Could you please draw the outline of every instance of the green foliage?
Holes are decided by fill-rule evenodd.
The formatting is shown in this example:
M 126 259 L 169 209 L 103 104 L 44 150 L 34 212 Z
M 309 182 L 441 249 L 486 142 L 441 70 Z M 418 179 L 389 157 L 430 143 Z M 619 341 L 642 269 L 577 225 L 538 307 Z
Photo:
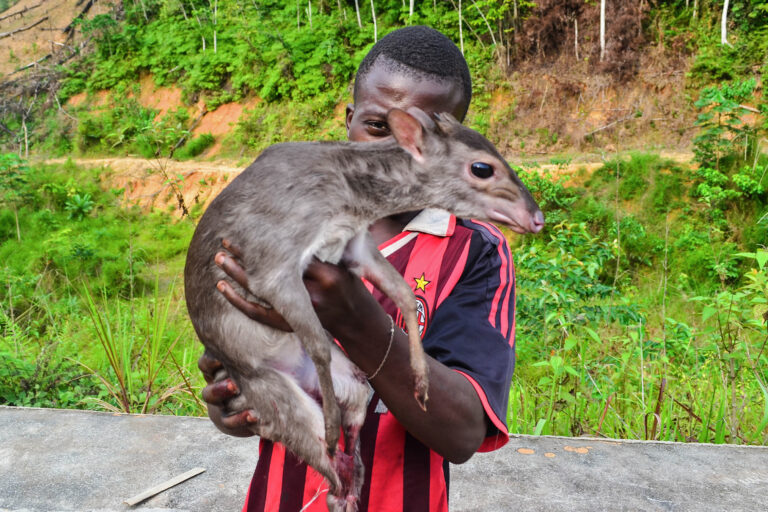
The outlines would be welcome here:
M 753 79 L 731 83 L 725 83 L 720 86 L 705 87 L 695 105 L 700 111 L 696 124 L 700 128 L 700 132 L 694 139 L 694 153 L 698 162 L 703 166 L 713 167 L 717 169 L 721 168 L 721 160 L 733 153 L 739 154 L 738 145 L 744 147 L 745 159 L 754 154 L 755 134 L 755 129 L 745 123 L 742 119 L 744 111 L 740 104 L 751 99 L 757 82 Z
M 81 195 L 76 193 L 69 198 L 65 205 L 65 209 L 68 213 L 68 219 L 81 220 L 92 211 L 95 203 L 91 199 L 90 193 Z
M 6 11 L 7 10 L 11 7 L 18 3 L 19 0 L 0 0 L 0 12 Z
M 107 363 L 105 369 L 101 371 L 82 365 L 101 381 L 109 395 L 108 400 L 97 398 L 91 399 L 105 409 L 129 413 L 155 413 L 168 406 L 178 408 L 185 402 L 194 402 L 201 407 L 186 371 L 173 358 L 173 348 L 182 336 L 190 336 L 189 332 L 182 331 L 172 340 L 168 335 L 171 304 L 175 301 L 178 308 L 180 303 L 173 300 L 173 284 L 164 299 L 159 296 L 159 284 L 156 280 L 153 297 L 149 300 L 141 299 L 132 302 L 127 312 L 121 302 L 116 302 L 114 315 L 110 314 L 110 306 L 103 291 L 101 304 L 97 304 L 87 287 L 83 287 L 83 299 Z
M 113 396 L 115 373 L 109 364 L 108 352 L 94 342 L 111 332 L 114 343 L 130 344 L 124 363 L 131 367 L 124 380 L 131 379 L 128 410 L 139 411 L 202 412 L 202 407 L 190 393 L 201 382 L 195 366 L 198 350 L 179 299 L 167 280 L 179 274 L 194 225 L 187 221 L 172 221 L 164 214 L 148 214 L 121 208 L 115 194 L 99 189 L 97 173 L 68 164 L 61 166 L 30 166 L 12 155 L 1 155 L 0 160 L 24 171 L 23 181 L 16 181 L 16 191 L 25 200 L 17 204 L 19 231 L 14 216 L 5 203 L 0 208 L 0 355 L 6 363 L 0 370 L 0 403 L 34 406 L 121 408 L 124 403 Z M 100 305 L 80 295 L 83 282 L 103 292 Z M 89 322 L 89 311 L 102 328 L 101 332 Z
M 188 136 L 189 132 L 185 127 L 190 117 L 184 108 L 169 112 L 156 121 L 157 112 L 142 106 L 134 99 L 119 100 L 112 108 L 99 113 L 83 114 L 77 127 L 76 144 L 81 153 L 101 153 L 119 150 L 137 153 L 145 158 L 170 155 L 172 149 L 180 139 Z
M 214 144 L 215 140 L 213 136 L 209 133 L 204 133 L 192 139 L 174 153 L 174 157 L 180 160 L 187 160 L 198 156 Z
M 550 226 L 556 226 L 567 219 L 569 209 L 576 199 L 574 191 L 565 187 L 562 177 L 556 176 L 548 171 L 540 174 L 535 166 L 531 169 L 517 167 L 515 171 L 536 200 L 542 210 L 546 212 L 545 234 Z

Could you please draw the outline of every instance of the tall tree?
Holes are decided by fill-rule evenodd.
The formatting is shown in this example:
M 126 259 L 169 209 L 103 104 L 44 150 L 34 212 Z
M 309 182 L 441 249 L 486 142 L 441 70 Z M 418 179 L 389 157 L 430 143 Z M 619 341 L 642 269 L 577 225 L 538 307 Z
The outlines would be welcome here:
M 374 42 L 377 42 L 378 38 L 378 30 L 377 25 L 376 14 L 374 4 L 374 0 L 370 0 L 371 8 L 372 12 L 372 16 L 374 27 Z
M 727 40 L 727 13 L 729 4 L 729 0 L 724 0 L 721 21 L 721 45 L 730 45 Z
M 600 7 L 600 61 L 604 61 L 605 51 L 605 20 L 606 0 L 601 0 Z
M 358 25 L 361 30 L 362 28 L 361 16 L 360 14 L 359 1 L 355 0 L 355 7 Z

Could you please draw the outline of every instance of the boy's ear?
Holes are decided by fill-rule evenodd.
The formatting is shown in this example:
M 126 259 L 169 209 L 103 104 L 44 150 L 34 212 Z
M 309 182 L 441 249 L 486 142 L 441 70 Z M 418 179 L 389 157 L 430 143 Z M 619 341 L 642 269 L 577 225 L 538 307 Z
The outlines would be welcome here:
M 346 127 L 347 136 L 349 139 L 350 124 L 351 126 L 352 119 L 354 114 L 355 108 L 354 104 L 347 104 L 346 109 L 345 123 Z
M 394 108 L 387 113 L 387 122 L 391 133 L 398 143 L 400 147 L 409 152 L 416 161 L 422 163 L 424 162 L 423 152 L 424 142 L 424 128 L 419 120 L 410 113 L 400 109 Z M 419 111 L 420 112 L 426 116 L 423 112 Z

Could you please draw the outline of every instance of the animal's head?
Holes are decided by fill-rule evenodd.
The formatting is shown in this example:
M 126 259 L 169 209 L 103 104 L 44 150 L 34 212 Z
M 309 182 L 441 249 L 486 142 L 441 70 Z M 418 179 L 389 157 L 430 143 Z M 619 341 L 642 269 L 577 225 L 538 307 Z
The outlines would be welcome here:
M 544 225 L 544 216 L 529 192 L 492 143 L 477 132 L 462 125 L 451 115 L 446 113 L 436 114 L 431 117 L 416 107 L 407 110 L 393 109 L 387 113 L 387 122 L 392 134 L 401 148 L 411 154 L 423 174 L 417 177 L 429 183 L 430 206 L 445 208 L 458 216 L 489 220 L 505 224 L 517 233 L 540 232 Z

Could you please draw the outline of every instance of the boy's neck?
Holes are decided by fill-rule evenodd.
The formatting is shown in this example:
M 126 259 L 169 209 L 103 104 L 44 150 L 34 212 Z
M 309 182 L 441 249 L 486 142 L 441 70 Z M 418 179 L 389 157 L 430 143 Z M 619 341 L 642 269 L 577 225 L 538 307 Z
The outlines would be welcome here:
M 383 218 L 375 222 L 370 226 L 369 231 L 374 241 L 378 246 L 402 232 L 405 227 L 419 212 L 407 212 Z

